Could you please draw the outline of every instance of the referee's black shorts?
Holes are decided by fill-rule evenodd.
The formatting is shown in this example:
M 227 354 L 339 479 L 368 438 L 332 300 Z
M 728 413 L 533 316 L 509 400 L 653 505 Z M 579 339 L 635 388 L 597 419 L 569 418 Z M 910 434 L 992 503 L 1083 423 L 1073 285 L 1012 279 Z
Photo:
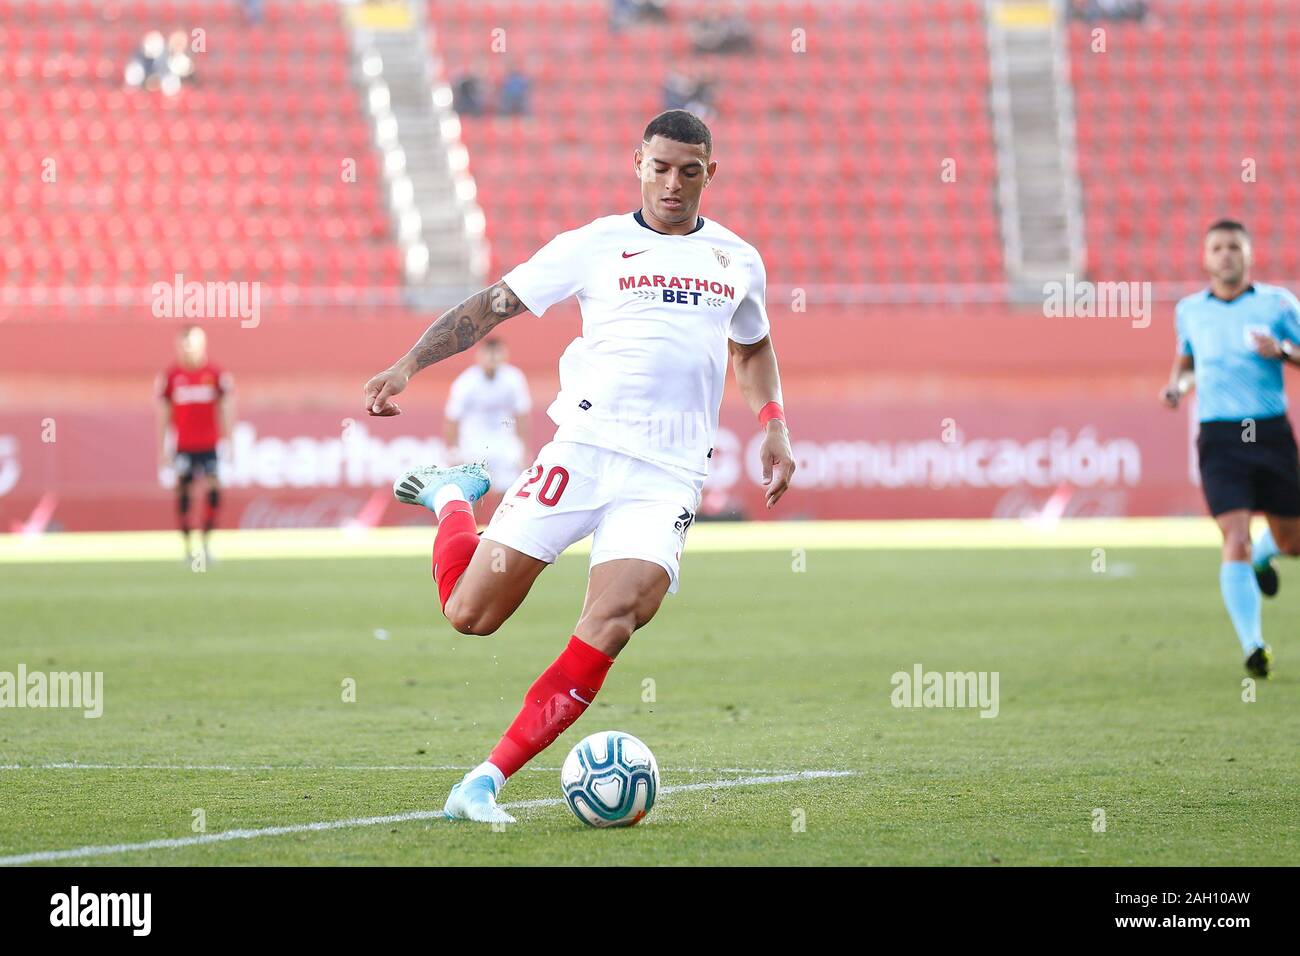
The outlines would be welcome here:
M 1255 420 L 1252 441 L 1248 421 L 1210 421 L 1201 423 L 1197 444 L 1203 492 L 1210 512 L 1214 516 L 1240 509 L 1286 517 L 1300 516 L 1300 460 L 1293 431 L 1286 416 Z

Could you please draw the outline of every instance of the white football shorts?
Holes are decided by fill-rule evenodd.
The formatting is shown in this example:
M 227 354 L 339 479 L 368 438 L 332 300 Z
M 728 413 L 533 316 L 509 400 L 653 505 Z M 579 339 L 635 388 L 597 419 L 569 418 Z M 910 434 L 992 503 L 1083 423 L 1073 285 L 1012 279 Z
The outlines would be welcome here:
M 594 533 L 590 566 L 617 559 L 640 559 L 661 565 L 670 578 L 669 593 L 678 590 L 680 560 L 686 535 L 700 502 L 703 478 L 693 479 L 648 462 L 600 446 L 552 440 L 539 451 L 534 462 L 510 486 L 482 536 L 551 564 L 568 546 Z

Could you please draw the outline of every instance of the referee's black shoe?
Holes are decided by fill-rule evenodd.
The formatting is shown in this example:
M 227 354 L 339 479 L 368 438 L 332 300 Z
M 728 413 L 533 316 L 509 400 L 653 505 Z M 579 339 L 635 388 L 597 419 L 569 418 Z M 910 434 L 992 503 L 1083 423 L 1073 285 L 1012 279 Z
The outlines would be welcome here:
M 1250 676 L 1267 679 L 1270 675 L 1272 657 L 1270 649 L 1266 646 L 1256 648 L 1245 661 L 1245 667 Z
M 1279 577 L 1271 559 L 1264 567 L 1255 566 L 1254 571 L 1261 593 L 1266 597 L 1274 597 L 1279 591 Z

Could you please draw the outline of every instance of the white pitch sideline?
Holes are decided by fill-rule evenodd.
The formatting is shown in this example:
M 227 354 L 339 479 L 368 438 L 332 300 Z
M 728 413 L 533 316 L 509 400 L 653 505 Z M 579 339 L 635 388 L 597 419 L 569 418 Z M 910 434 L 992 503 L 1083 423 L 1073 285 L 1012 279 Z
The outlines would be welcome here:
M 1162 547 L 1217 547 L 1217 528 L 1204 518 L 1098 518 L 1035 522 L 1008 519 L 963 520 L 698 522 L 690 528 L 690 553 L 753 551 L 987 549 Z M 234 530 L 214 532 L 213 549 L 218 560 L 294 559 L 429 556 L 433 527 L 402 528 Z M 0 564 L 93 561 L 179 561 L 179 542 L 175 531 L 75 532 L 36 535 L 0 534 Z M 590 538 L 575 544 L 570 553 L 589 552 Z
M 442 811 L 424 810 L 383 816 L 365 817 L 251 829 L 239 829 L 188 837 L 109 845 L 87 846 L 62 850 L 43 851 L 0 857 L 0 866 L 22 865 L 163 849 L 176 849 L 224 842 L 424 820 L 445 819 Z M 680 793 L 749 786 L 771 785 L 817 779 L 853 776 L 856 771 L 808 770 L 768 776 L 744 777 L 661 788 L 661 794 Z M 545 798 L 501 804 L 505 809 L 519 811 L 563 805 L 563 798 Z
M 165 771 L 234 773 L 291 772 L 437 772 L 468 771 L 479 765 L 426 765 L 394 764 L 389 765 L 253 764 L 106 763 L 60 761 L 56 762 L 0 764 L 0 771 Z M 674 767 L 672 773 L 705 774 L 732 773 L 754 775 L 794 773 L 794 771 L 766 768 L 711 767 Z M 557 766 L 537 766 L 530 764 L 522 770 L 526 774 L 545 772 L 559 773 L 561 768 Z

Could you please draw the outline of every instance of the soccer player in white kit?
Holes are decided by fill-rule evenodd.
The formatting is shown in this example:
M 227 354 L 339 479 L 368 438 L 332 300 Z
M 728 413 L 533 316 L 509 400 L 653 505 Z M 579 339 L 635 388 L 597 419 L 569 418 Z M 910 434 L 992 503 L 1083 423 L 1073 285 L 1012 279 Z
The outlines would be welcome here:
M 523 371 L 506 363 L 507 353 L 504 343 L 495 338 L 487 338 L 479 347 L 477 362 L 466 369 L 452 382 L 445 410 L 445 436 L 448 447 L 458 454 L 460 461 L 481 461 L 487 467 L 491 484 L 484 506 L 489 514 L 500 499 L 504 488 L 518 476 L 522 468 L 527 432 L 524 421 L 531 409 L 531 397 Z
M 717 424 L 729 356 L 742 395 L 766 432 L 760 451 L 768 509 L 776 504 L 788 488 L 795 466 L 784 420 L 778 368 L 765 307 L 765 267 L 756 250 L 727 229 L 698 215 L 702 191 L 717 175 L 709 129 L 689 111 L 669 110 L 650 122 L 632 159 L 641 187 L 640 211 L 605 217 L 558 236 L 501 280 L 441 316 L 404 357 L 365 385 L 367 412 L 377 417 L 401 414 L 392 399 L 418 370 L 470 347 L 501 322 L 527 309 L 540 317 L 554 304 L 576 295 L 582 312 L 582 335 L 569 344 L 560 361 L 560 391 L 547 411 L 558 431 L 508 491 L 480 540 L 471 506 L 489 487 L 488 473 L 479 465 L 416 468 L 398 477 L 393 489 L 397 500 L 426 507 L 438 516 L 432 568 L 445 616 L 460 633 L 490 635 L 515 611 L 542 570 L 572 543 L 594 533 L 584 608 L 564 651 L 528 690 L 519 714 L 486 760 L 454 786 L 444 808 L 447 816 L 486 822 L 514 822 L 495 800 L 507 778 L 551 743 L 588 708 L 619 652 L 658 609 L 665 593 L 676 591 L 682 546 L 697 509 Z

